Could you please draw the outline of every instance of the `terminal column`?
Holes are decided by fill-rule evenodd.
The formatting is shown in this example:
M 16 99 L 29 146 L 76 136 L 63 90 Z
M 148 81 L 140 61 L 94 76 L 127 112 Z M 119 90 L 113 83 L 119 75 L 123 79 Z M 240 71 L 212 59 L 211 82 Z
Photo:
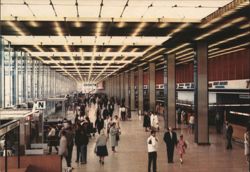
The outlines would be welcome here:
M 113 88 L 112 90 L 114 99 L 116 95 L 116 82 L 115 77 L 114 75 L 112 79 L 113 79 L 112 89 Z
M 135 86 L 134 75 L 134 71 L 131 71 L 130 74 L 130 108 L 131 110 L 135 110 Z
M 31 71 L 31 97 L 33 101 L 35 98 L 35 81 L 34 83 L 35 75 L 35 61 L 36 60 L 32 59 L 32 63 L 31 66 L 32 64 Z
M 167 127 L 169 127 L 176 128 L 176 86 L 175 69 L 175 54 L 170 54 L 168 55 L 167 56 L 167 112 Z
M 124 99 L 124 73 L 121 73 L 120 82 L 121 88 L 120 92 L 121 91 L 120 95 L 121 93 L 121 100 Z
M 128 86 L 129 88 L 128 81 L 128 73 L 125 73 L 124 78 L 124 87 L 125 85 L 124 89 L 125 97 L 124 96 L 125 100 L 125 106 L 128 107 L 129 107 L 129 95 L 128 88 L 129 90 Z
M 119 74 L 118 77 L 118 96 L 121 101 L 121 74 Z
M 107 94 L 109 98 L 110 96 L 110 78 L 107 78 L 107 83 L 106 81 L 107 89 Z
M 199 41 L 201 42 L 197 42 L 196 49 L 196 54 L 194 57 L 194 102 L 195 118 L 196 122 L 195 131 L 195 142 L 199 144 L 209 144 L 209 139 L 208 118 L 208 74 L 207 70 L 208 62 L 208 50 L 207 43 L 205 42 Z
M 149 107 L 151 111 L 154 111 L 155 109 L 155 95 L 156 97 L 155 90 L 155 63 L 149 63 Z
M 116 78 L 116 97 L 118 100 L 119 96 L 119 75 L 117 75 Z
M 116 82 L 116 76 L 113 77 L 114 81 L 113 79 L 114 91 L 113 89 L 114 93 L 114 98 L 116 98 L 116 91 L 117 87 Z
M 16 105 L 14 104 L 19 104 L 18 99 L 19 101 L 18 96 L 19 96 L 18 92 L 19 94 L 18 90 L 19 92 L 18 87 L 18 62 L 17 57 L 17 53 L 15 50 L 14 54 L 13 59 L 12 57 L 14 63 L 13 76 L 13 91 L 12 89 L 13 93 L 13 104 Z
M 22 82 L 23 86 L 23 101 L 26 102 L 27 100 L 27 81 L 28 83 L 27 78 L 27 62 L 28 58 L 27 53 L 24 53 L 24 56 L 22 57 L 23 59 L 23 84 Z
M 111 77 L 110 80 L 110 97 L 114 96 L 113 95 L 113 77 Z
M 4 43 L 2 38 L 0 38 L 0 108 L 3 108 L 4 106 L 4 45 L 3 45 Z
M 138 108 L 142 115 L 143 111 L 143 69 L 140 67 L 138 70 Z

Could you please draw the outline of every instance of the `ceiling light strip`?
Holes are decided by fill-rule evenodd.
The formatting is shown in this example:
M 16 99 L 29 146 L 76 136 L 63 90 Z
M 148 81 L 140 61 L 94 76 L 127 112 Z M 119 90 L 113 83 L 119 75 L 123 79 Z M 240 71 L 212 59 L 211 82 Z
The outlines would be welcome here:
M 220 41 L 216 43 L 210 45 L 207 47 L 211 48 L 215 46 L 229 42 L 237 39 L 242 37 L 250 35 L 250 32 L 247 32 L 243 33 L 233 37 L 231 37 L 222 41 Z
M 19 35 L 23 36 L 27 35 L 18 27 L 17 27 L 14 21 L 7 21 L 7 24 L 16 31 Z
M 222 53 L 210 56 L 208 56 L 208 58 L 212 58 L 223 55 L 228 54 L 235 52 L 241 51 L 247 49 L 245 48 L 239 48 L 241 49 L 237 49 L 235 50 L 229 51 Z
M 224 49 L 210 53 L 208 54 L 211 55 L 211 56 L 222 52 L 229 51 L 233 49 L 240 48 L 240 47 L 249 46 L 250 44 L 250 43 L 247 43 L 239 45 Z
M 170 54 L 176 51 L 177 50 L 187 46 L 191 44 L 189 43 L 184 43 L 179 46 L 175 48 L 170 50 L 171 51 L 167 51 L 167 54 Z
M 106 65 L 102 72 L 99 73 L 101 74 L 97 77 L 94 79 L 97 80 L 98 78 L 100 76 L 101 76 L 104 71 L 106 71 L 106 70 L 111 64 L 111 62 L 112 64 L 115 59 L 117 57 L 115 56 L 111 59 L 110 63 L 107 64 L 107 67 Z M 120 53 L 124 51 L 127 47 L 126 45 L 123 45 L 119 50 L 118 52 Z M 121 68 L 116 69 L 118 70 Z M 123 59 L 123 61 L 124 61 L 124 60 Z M 125 65 L 126 65 L 126 64 L 125 63 Z
M 76 62 L 73 57 L 72 55 L 69 56 L 71 60 L 72 61 L 74 66 L 77 71 L 82 82 L 83 82 L 83 79 L 76 64 Z M 68 45 L 64 45 L 64 47 L 66 51 L 66 52 L 71 53 L 70 49 Z

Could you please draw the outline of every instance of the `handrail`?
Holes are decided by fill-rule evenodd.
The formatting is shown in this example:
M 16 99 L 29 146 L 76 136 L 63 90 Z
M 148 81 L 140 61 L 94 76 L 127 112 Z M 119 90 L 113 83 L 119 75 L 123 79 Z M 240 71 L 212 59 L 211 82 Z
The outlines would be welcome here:
M 13 120 L 9 122 L 8 122 L 5 124 L 0 126 L 0 137 L 5 134 L 12 130 L 20 125 L 20 124 L 19 120 Z

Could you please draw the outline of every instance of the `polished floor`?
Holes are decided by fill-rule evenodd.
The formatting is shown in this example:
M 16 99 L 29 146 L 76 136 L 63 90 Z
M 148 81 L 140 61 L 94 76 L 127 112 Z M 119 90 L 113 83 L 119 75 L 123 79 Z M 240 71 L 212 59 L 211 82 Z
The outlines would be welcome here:
M 156 135 L 160 139 L 159 143 L 157 165 L 157 172 L 222 172 L 248 172 L 248 167 L 244 155 L 244 150 L 243 145 L 237 143 L 233 143 L 233 150 L 229 151 L 225 149 L 225 140 L 224 136 L 215 134 L 212 128 L 210 130 L 210 138 L 211 146 L 198 146 L 193 141 L 193 135 L 188 133 L 188 132 L 184 125 L 182 130 L 177 130 L 177 136 L 182 132 L 188 143 L 188 148 L 184 157 L 184 164 L 179 164 L 179 157 L 176 150 L 174 157 L 174 164 L 167 164 L 166 149 L 163 139 L 164 130 L 162 130 Z M 113 154 L 109 145 L 109 156 L 105 158 L 105 165 L 99 165 L 99 158 L 94 154 L 95 138 L 92 138 L 88 146 L 88 163 L 83 165 L 75 163 L 75 159 L 76 155 L 75 148 L 73 153 L 72 164 L 75 172 L 80 172 L 84 171 L 89 172 L 147 172 L 147 149 L 146 140 L 149 135 L 149 132 L 145 132 L 142 126 L 142 122 L 134 112 L 132 121 L 121 122 L 122 133 L 118 148 L 118 152 Z M 92 106 L 89 112 L 91 119 L 94 120 L 94 106 Z M 162 118 L 160 119 L 161 127 L 163 124 Z M 65 163 L 63 160 L 63 165 L 65 168 Z M 117 113 L 116 109 L 115 113 Z

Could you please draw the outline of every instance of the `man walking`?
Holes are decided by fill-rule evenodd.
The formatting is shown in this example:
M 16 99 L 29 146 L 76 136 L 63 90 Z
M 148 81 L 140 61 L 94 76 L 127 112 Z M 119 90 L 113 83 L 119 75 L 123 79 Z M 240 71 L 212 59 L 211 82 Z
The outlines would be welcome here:
M 175 132 L 171 130 L 173 129 L 170 126 L 169 129 L 164 135 L 164 142 L 166 143 L 167 151 L 168 159 L 168 163 L 173 163 L 174 147 L 177 146 L 177 137 Z
M 147 140 L 148 154 L 148 172 L 151 172 L 151 166 L 153 162 L 153 172 L 156 172 L 157 167 L 156 163 L 157 159 L 157 155 L 158 139 L 156 137 L 156 132 L 153 130 L 152 130 L 150 135 Z

